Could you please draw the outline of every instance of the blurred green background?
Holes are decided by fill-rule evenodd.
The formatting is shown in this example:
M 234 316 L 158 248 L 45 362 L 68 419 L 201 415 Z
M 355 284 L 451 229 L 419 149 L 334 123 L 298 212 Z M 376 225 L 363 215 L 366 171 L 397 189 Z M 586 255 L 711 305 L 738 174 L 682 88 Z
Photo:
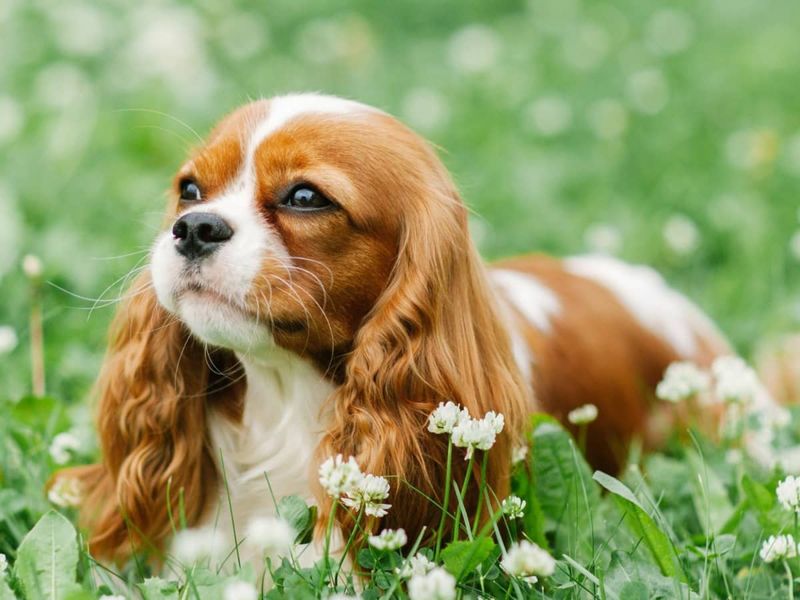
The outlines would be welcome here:
M 336 3 L 314 0 L 160 2 L 1 0 L 0 9 L 0 394 L 13 398 L 29 391 L 27 282 L 19 265 L 27 252 L 42 257 L 46 281 L 84 297 L 113 299 L 122 292 L 112 285 L 137 263 L 159 227 L 164 195 L 172 174 L 196 140 L 190 128 L 204 135 L 218 118 L 247 99 L 290 91 L 316 90 L 347 96 L 393 112 L 438 145 L 475 215 L 472 231 L 487 258 L 536 250 L 559 254 L 599 251 L 654 265 L 709 311 L 746 354 L 764 337 L 795 329 L 800 319 L 800 244 L 797 189 L 800 179 L 800 3 L 795 0 L 683 0 L 672 2 L 565 0 L 422 1 Z M 96 373 L 113 307 L 97 308 L 46 283 L 44 290 L 48 391 L 72 401 L 82 398 Z

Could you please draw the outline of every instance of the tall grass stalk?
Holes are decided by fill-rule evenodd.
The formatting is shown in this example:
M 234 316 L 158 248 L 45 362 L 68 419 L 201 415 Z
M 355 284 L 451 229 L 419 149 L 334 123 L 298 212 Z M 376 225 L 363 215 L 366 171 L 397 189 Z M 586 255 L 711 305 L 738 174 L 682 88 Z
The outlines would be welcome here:
M 460 489 L 459 500 L 463 507 L 463 503 L 468 485 L 472 477 L 472 473 L 474 462 L 474 451 L 469 459 L 463 482 Z M 452 540 L 457 541 L 459 537 L 459 529 L 461 525 L 461 509 L 456 514 Z M 465 515 L 467 530 L 470 531 L 468 518 Z
M 437 532 L 434 556 L 434 561 L 438 560 L 441 549 L 441 544 L 446 520 L 449 510 L 451 486 L 452 469 L 453 447 L 452 440 L 448 438 L 448 445 L 444 494 L 442 506 L 442 512 Z
M 484 450 L 481 465 L 481 476 L 479 484 L 479 494 L 477 507 L 472 528 L 473 536 L 477 531 L 477 529 L 481 521 L 481 516 L 483 508 L 484 490 L 486 486 L 487 476 L 488 452 Z M 492 507 L 488 505 L 490 512 Z

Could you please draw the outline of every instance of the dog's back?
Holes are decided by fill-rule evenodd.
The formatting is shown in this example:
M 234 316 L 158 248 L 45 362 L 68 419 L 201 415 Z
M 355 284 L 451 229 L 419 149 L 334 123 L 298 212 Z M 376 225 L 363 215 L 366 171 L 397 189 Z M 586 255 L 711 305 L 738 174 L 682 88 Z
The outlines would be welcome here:
M 657 446 L 674 428 L 679 417 L 675 407 L 655 401 L 654 390 L 670 362 L 688 360 L 707 367 L 715 357 L 730 352 L 727 342 L 707 317 L 684 296 L 667 286 L 662 277 L 650 268 L 631 265 L 606 256 L 584 256 L 559 260 L 539 255 L 506 260 L 492 266 L 491 276 L 501 294 L 511 307 L 510 326 L 518 360 L 534 391 L 536 408 L 553 415 L 569 426 L 566 414 L 579 406 L 590 403 L 598 407 L 598 418 L 588 429 L 587 456 L 595 467 L 612 472 L 619 468 L 627 453 L 627 446 L 632 438 L 639 437 L 647 447 Z

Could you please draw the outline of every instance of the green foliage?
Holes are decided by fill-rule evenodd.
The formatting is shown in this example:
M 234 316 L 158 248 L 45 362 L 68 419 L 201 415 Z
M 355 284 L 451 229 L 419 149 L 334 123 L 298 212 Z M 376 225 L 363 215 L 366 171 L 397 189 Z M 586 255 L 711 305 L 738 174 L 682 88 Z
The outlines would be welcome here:
M 508 579 L 499 563 L 512 538 L 522 535 L 539 540 L 558 561 L 555 573 L 536 584 L 536 597 L 557 599 L 728 598 L 762 599 L 786 596 L 789 582 L 783 570 L 763 563 L 757 555 L 761 542 L 770 535 L 795 531 L 795 519 L 776 502 L 774 490 L 781 473 L 765 472 L 747 459 L 732 466 L 726 461 L 727 451 L 700 439 L 696 448 L 673 447 L 669 454 L 649 454 L 641 467 L 634 464 L 619 479 L 598 471 L 593 475 L 569 434 L 549 417 L 538 416 L 532 420 L 530 455 L 515 471 L 513 488 L 529 502 L 526 519 L 507 521 L 499 515 L 473 539 L 461 539 L 443 547 L 439 563 L 456 578 L 464 597 L 477 591 L 486 596 L 526 597 L 535 591 L 525 581 Z M 29 514 L 24 496 L 4 492 L 10 503 L 2 504 L 1 521 L 19 529 L 20 544 L 8 537 L 6 552 L 14 564 L 9 579 L 0 582 L 0 600 L 16 595 L 25 599 L 95 600 L 104 588 L 96 588 L 96 570 L 78 545 L 74 529 L 67 519 L 52 511 L 44 512 L 36 524 L 12 517 L 18 513 Z M 183 597 L 222 600 L 225 588 L 238 580 L 261 586 L 251 564 L 236 572 L 231 566 L 219 571 L 202 562 L 158 577 L 148 577 L 136 564 L 112 576 L 108 582 L 134 589 L 146 600 L 173 600 Z M 301 567 L 293 557 L 267 561 L 274 585 L 264 596 L 272 599 L 317 598 L 328 588 L 351 594 L 356 588 L 355 576 L 347 568 L 335 577 L 337 560 Z M 399 572 L 406 558 L 418 552 L 432 560 L 434 549 L 413 546 L 385 552 L 368 546 L 358 550 L 354 566 L 362 578 L 363 599 L 404 597 L 407 587 Z M 304 537 L 315 511 L 296 496 L 279 499 L 279 513 Z M 42 435 L 50 426 L 48 417 L 25 424 Z M 790 560 L 791 570 L 800 569 L 800 559 Z M 79 560 L 89 566 L 78 568 Z
M 70 430 L 85 442 L 69 461 L 79 465 L 95 455 L 86 395 L 99 367 L 110 318 L 133 270 L 143 264 L 161 220 L 164 190 L 186 154 L 222 114 L 251 97 L 309 88 L 369 102 L 398 115 L 439 146 L 471 210 L 474 237 L 487 259 L 526 252 L 579 253 L 605 244 L 624 259 L 652 264 L 709 311 L 742 351 L 751 351 L 762 339 L 797 326 L 800 277 L 789 243 L 798 228 L 796 191 L 800 169 L 800 36 L 796 35 L 800 4 L 793 0 L 680 1 L 665 6 L 631 0 L 614 3 L 557 0 L 387 3 L 355 0 L 346 6 L 273 0 L 268 7 L 244 1 L 160 2 L 144 11 L 134 2 L 7 2 L 0 5 L 0 326 L 11 325 L 20 342 L 0 360 L 0 550 L 14 566 L 0 582 L 0 598 L 96 598 L 118 584 L 147 599 L 217 598 L 233 576 L 260 586 L 254 572 L 218 573 L 201 565 L 152 578 L 136 563 L 110 575 L 90 561 L 71 528 L 74 510 L 52 513 L 43 488 L 57 466 L 47 449 L 56 434 Z M 527 502 L 523 520 L 497 522 L 497 532 L 445 546 L 440 561 L 459 578 L 461 595 L 552 599 L 737 598 L 752 600 L 789 597 L 789 581 L 782 567 L 762 563 L 757 550 L 768 535 L 790 533 L 800 538 L 794 518 L 777 504 L 774 489 L 783 472 L 768 472 L 748 459 L 731 463 L 724 448 L 706 440 L 648 455 L 616 478 L 592 473 L 571 437 L 548 416 L 532 420 L 530 455 L 514 472 L 513 491 Z M 28 283 L 18 264 L 28 251 L 43 257 L 47 398 L 29 396 Z M 498 565 L 502 547 L 521 535 L 541 545 L 558 560 L 556 573 L 536 586 L 510 581 Z M 395 573 L 412 548 L 397 552 L 358 551 L 355 565 L 365 576 L 363 598 L 404 597 L 407 587 Z M 275 584 L 268 598 L 317 598 L 326 575 L 321 564 L 302 567 L 287 559 L 270 564 Z M 282 498 L 277 506 L 304 542 L 309 540 L 317 511 L 297 498 Z M 794 413 L 792 425 L 778 435 L 798 439 L 800 416 Z M 354 593 L 355 583 L 342 574 L 336 591 Z M 679 230 L 695 240 L 682 250 L 673 230 Z M 800 558 L 787 565 L 800 575 Z M 468 67 L 488 57 L 487 68 Z
M 800 7 L 794 0 L 774 0 L 766 11 L 758 0 L 683 0 L 667 5 L 628 0 L 613 3 L 540 0 L 401 2 L 296 3 L 292 0 L 163 2 L 149 11 L 135 3 L 88 1 L 64 9 L 57 0 L 5 1 L 0 15 L 4 128 L 0 133 L 0 322 L 15 327 L 20 345 L 0 361 L 3 394 L 14 399 L 28 393 L 27 285 L 18 263 L 29 252 L 43 257 L 45 321 L 49 391 L 71 404 L 84 398 L 102 356 L 109 320 L 128 280 L 124 275 L 146 261 L 146 251 L 162 223 L 163 193 L 189 151 L 225 112 L 251 98 L 300 90 L 321 90 L 361 100 L 395 113 L 437 144 L 474 215 L 471 225 L 483 253 L 490 258 L 540 251 L 561 255 L 589 251 L 606 230 L 622 258 L 655 266 L 712 313 L 739 346 L 749 351 L 768 333 L 781 333 L 795 323 L 800 277 L 788 245 L 798 225 L 796 191 L 800 169 L 798 94 L 800 43 L 795 33 Z M 663 231 L 677 217 L 689 219 L 689 253 L 675 248 Z M 462 65 L 486 56 L 486 67 L 472 70 Z
M 594 474 L 593 479 L 614 496 L 625 515 L 627 523 L 634 533 L 643 540 L 651 555 L 663 575 L 670 577 L 678 577 L 681 569 L 676 564 L 674 549 L 667 535 L 661 530 L 630 489 L 614 477 L 598 471 Z
M 492 554 L 496 546 L 490 538 L 480 537 L 474 540 L 454 542 L 450 544 L 443 550 L 441 558 L 445 568 L 459 580 L 466 575 L 471 573 Z
M 290 496 L 279 499 L 277 506 L 277 513 L 281 518 L 285 519 L 297 534 L 296 539 L 296 543 L 310 543 L 316 519 L 316 506 L 308 507 L 304 501 L 296 496 Z
M 534 510 L 544 515 L 544 530 L 555 534 L 556 545 L 572 556 L 582 560 L 590 560 L 593 554 L 592 541 L 594 530 L 593 516 L 599 499 L 598 489 L 592 482 L 591 470 L 569 434 L 553 421 L 548 419 L 538 423 L 533 430 L 531 460 L 532 468 L 531 487 L 535 495 Z
M 19 547 L 15 567 L 15 577 L 19 580 L 22 591 L 28 599 L 59 600 L 67 598 L 78 589 L 76 578 L 78 559 L 78 549 L 75 529 L 69 521 L 57 512 L 49 511 L 26 536 Z
M 178 585 L 174 582 L 169 582 L 157 577 L 145 579 L 142 583 L 137 585 L 137 589 L 141 592 L 144 600 L 177 600 L 179 597 Z

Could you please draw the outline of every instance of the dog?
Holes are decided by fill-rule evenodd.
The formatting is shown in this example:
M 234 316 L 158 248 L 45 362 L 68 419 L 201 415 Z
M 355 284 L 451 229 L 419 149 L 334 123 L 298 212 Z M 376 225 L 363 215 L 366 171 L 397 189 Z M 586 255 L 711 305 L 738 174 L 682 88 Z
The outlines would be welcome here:
M 599 408 L 598 419 L 588 427 L 587 456 L 593 466 L 613 473 L 619 468 L 633 438 L 657 446 L 675 418 L 652 393 L 670 362 L 689 359 L 704 367 L 730 348 L 712 321 L 652 270 L 599 255 L 557 259 L 535 254 L 485 265 L 469 236 L 467 210 L 448 172 L 426 141 L 387 113 L 353 101 L 316 94 L 295 94 L 252 102 L 224 118 L 176 174 L 164 228 L 152 247 L 150 267 L 134 281 L 113 323 L 108 351 L 96 387 L 102 463 L 73 470 L 87 492 L 81 510 L 94 556 L 120 561 L 138 549 L 163 549 L 173 534 L 171 516 L 182 510 L 189 526 L 201 526 L 230 511 L 235 524 L 275 512 L 273 499 L 295 494 L 319 506 L 319 522 L 325 523 L 332 505 L 316 481 L 319 463 L 333 455 L 353 456 L 363 470 L 390 478 L 392 510 L 370 527 L 403 527 L 412 540 L 424 529 L 434 531 L 442 512 L 424 496 L 442 502 L 448 441 L 426 429 L 427 417 L 440 403 L 452 401 L 477 418 L 492 410 L 504 415 L 506 425 L 488 456 L 488 481 L 500 499 L 508 493 L 512 450 L 523 441 L 530 414 L 543 410 L 565 423 L 570 410 L 590 402 Z M 461 482 L 469 463 L 456 453 L 453 476 Z M 341 510 L 337 515 L 338 528 L 346 536 L 354 524 Z M 470 487 L 465 502 L 474 506 L 478 492 Z M 232 519 L 218 518 L 220 528 Z

